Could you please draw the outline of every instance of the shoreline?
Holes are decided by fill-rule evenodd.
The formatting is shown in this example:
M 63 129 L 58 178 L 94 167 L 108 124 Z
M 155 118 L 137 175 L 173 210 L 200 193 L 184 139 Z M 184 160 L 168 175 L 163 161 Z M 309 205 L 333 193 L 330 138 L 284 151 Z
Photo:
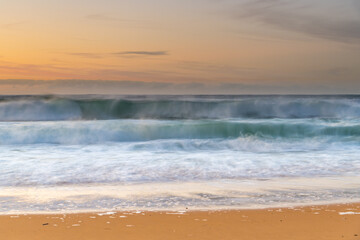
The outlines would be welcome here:
M 32 212 L 28 211 L 22 212 L 6 212 L 0 213 L 0 217 L 5 216 L 16 215 L 20 216 L 35 215 L 63 215 L 86 214 L 95 214 L 109 212 L 120 213 L 129 212 L 127 213 L 142 212 L 152 212 L 156 213 L 167 212 L 171 212 L 175 213 L 180 212 L 216 212 L 239 211 L 262 211 L 276 209 L 286 209 L 303 208 L 326 207 L 336 206 L 355 205 L 360 205 L 360 198 L 353 201 L 342 201 L 340 200 L 316 202 L 312 203 L 285 204 L 281 205 L 250 207 L 215 207 L 209 208 L 183 207 L 173 208 L 151 209 L 138 208 L 118 209 L 111 208 L 107 209 L 92 209 L 84 210 L 62 211 L 36 211 Z
M 5 187 L 0 190 L 0 200 L 1 204 L 0 215 L 17 214 L 60 214 L 92 212 L 137 210 L 146 211 L 175 211 L 187 209 L 197 211 L 258 209 L 275 208 L 282 208 L 315 205 L 323 205 L 360 202 L 360 177 L 341 177 L 299 178 L 288 178 L 261 180 L 226 180 L 214 182 L 175 182 L 158 184 L 154 183 L 123 185 L 114 184 L 96 185 L 73 185 L 50 187 Z
M 77 239 L 130 239 L 175 239 L 214 239 L 283 240 L 293 239 L 297 240 L 318 239 L 316 240 L 360 239 L 360 203 L 354 203 L 322 205 L 311 205 L 299 207 L 233 210 L 177 211 L 122 211 L 52 214 L 13 214 L 0 216 L 0 231 L 3 238 L 9 240 L 27 239 L 31 240 L 40 239 L 66 240 Z

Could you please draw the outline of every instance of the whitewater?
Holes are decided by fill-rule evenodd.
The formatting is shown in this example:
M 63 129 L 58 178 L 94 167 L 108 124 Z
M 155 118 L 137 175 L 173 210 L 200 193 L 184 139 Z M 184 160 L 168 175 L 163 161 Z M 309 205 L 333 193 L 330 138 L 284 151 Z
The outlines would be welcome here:
M 360 200 L 360 96 L 353 95 L 341 96 L 115 96 L 86 95 L 78 96 L 48 96 L 0 96 L 0 213 L 57 212 L 140 209 L 145 210 L 182 209 L 229 209 L 274 207 L 343 202 L 355 202 Z

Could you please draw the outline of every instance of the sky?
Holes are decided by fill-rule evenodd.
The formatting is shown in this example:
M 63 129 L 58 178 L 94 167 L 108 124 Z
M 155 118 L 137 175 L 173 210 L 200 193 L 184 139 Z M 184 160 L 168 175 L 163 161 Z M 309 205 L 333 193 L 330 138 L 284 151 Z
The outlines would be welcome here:
M 174 0 L 7 0 L 0 0 L 0 94 L 353 94 L 360 93 L 360 0 Z

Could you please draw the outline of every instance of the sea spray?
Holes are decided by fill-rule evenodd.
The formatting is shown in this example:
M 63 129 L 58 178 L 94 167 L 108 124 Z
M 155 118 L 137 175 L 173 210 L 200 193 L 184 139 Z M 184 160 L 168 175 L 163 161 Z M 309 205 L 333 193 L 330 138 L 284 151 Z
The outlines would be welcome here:
M 172 209 L 185 207 L 198 208 L 235 208 L 285 206 L 297 204 L 312 204 L 326 202 L 342 202 L 359 201 L 360 191 L 359 173 L 360 169 L 360 97 L 356 96 L 1 96 L 0 104 L 0 212 L 61 211 L 132 209 Z

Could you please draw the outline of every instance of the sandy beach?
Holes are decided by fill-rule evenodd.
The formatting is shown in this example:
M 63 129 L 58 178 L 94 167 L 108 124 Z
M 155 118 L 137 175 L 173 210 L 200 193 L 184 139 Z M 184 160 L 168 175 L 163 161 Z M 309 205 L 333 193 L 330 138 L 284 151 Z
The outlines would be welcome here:
M 81 239 L 135 239 L 211 239 L 284 240 L 308 240 L 312 239 L 319 240 L 360 239 L 360 204 L 344 204 L 342 205 L 331 205 L 253 210 L 200 211 L 185 211 L 173 212 L 169 211 L 151 212 L 132 211 L 128 212 L 104 212 L 94 213 L 37 215 L 33 214 L 23 215 L 6 215 L 0 216 L 0 227 L 1 239 L 14 240 L 27 239 L 31 240 L 40 239 L 64 240 Z

